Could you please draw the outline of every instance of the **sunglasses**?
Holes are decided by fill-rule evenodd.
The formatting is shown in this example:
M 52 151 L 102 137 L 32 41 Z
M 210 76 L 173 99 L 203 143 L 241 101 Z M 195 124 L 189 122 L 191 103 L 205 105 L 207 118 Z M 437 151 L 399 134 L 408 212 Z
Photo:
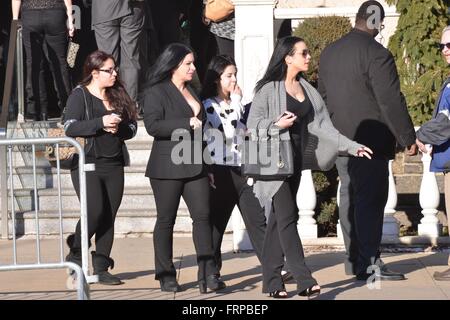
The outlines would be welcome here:
M 119 71 L 119 67 L 113 67 L 115 68 L 103 69 L 99 69 L 99 71 L 105 72 L 110 74 L 111 76 L 115 70 L 116 73 L 120 72 Z
M 305 58 L 312 53 L 311 52 L 309 49 L 303 49 L 301 52 L 302 57 Z
M 446 43 L 439 43 L 437 44 L 441 52 L 445 47 L 448 49 L 450 49 L 450 42 Z

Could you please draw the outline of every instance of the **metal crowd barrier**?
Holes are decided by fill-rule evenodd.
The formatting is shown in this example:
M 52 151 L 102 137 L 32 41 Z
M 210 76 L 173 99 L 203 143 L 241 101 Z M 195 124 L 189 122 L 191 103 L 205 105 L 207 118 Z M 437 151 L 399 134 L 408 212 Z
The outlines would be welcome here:
M 77 299 L 82 300 L 89 299 L 89 283 L 97 282 L 97 276 L 89 276 L 87 213 L 86 190 L 86 171 L 93 171 L 93 165 L 85 165 L 85 156 L 84 151 L 80 144 L 74 139 L 66 137 L 60 138 L 8 139 L 0 140 L 0 148 L 7 148 L 7 159 L 0 159 L 0 162 L 5 161 L 8 167 L 9 194 L 10 202 L 9 206 L 11 221 L 12 219 L 13 263 L 9 265 L 2 265 L 0 261 L 0 271 L 28 270 L 41 269 L 58 269 L 69 268 L 75 271 L 76 275 Z M 79 155 L 79 168 L 84 168 L 79 170 L 80 192 L 81 231 L 82 253 L 82 268 L 74 263 L 64 261 L 64 241 L 62 213 L 61 182 L 61 171 L 59 159 L 56 167 L 59 215 L 59 262 L 53 263 L 48 263 L 42 262 L 39 226 L 39 219 L 36 165 L 36 145 L 55 145 L 56 154 L 59 155 L 59 150 L 60 144 L 69 144 L 75 146 Z M 36 262 L 28 264 L 19 264 L 17 259 L 16 214 L 14 191 L 14 182 L 13 174 L 15 168 L 13 162 L 13 148 L 20 146 L 30 146 L 31 144 L 33 177 L 35 222 L 36 234 Z M 1 224 L 8 224 L 8 220 L 2 220 Z M 8 192 L 8 189 L 2 189 L 1 192 Z M 0 177 L 6 180 L 5 177 Z

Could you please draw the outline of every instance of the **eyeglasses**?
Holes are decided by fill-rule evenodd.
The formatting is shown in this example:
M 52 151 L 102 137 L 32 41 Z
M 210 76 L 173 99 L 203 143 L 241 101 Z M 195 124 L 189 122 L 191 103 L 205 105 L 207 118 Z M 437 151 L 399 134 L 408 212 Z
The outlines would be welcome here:
M 450 49 L 450 42 L 446 43 L 439 43 L 437 44 L 441 52 L 445 47 L 448 49 Z
M 115 70 L 116 73 L 120 72 L 119 71 L 119 67 L 113 67 L 115 68 L 103 69 L 99 69 L 99 71 L 102 71 L 110 74 L 111 76 Z

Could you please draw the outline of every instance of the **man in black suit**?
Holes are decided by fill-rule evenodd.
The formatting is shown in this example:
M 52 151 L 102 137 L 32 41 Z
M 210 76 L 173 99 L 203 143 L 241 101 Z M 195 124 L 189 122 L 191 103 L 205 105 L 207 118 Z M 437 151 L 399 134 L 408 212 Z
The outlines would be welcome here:
M 338 157 L 336 164 L 341 182 L 339 216 L 345 243 L 347 258 L 345 265 L 346 274 L 355 274 L 358 280 L 367 280 L 375 270 L 376 278 L 384 280 L 405 280 L 404 274 L 389 271 L 381 261 L 379 247 L 381 242 L 384 210 L 388 194 L 388 160 L 394 158 L 396 141 L 402 146 L 408 148 L 407 155 L 416 154 L 415 133 L 400 86 L 395 62 L 391 53 L 374 39 L 383 27 L 382 23 L 385 15 L 383 7 L 376 1 L 365 1 L 358 10 L 354 29 L 344 36 L 324 49 L 320 57 L 319 90 L 327 104 L 331 119 L 335 127 L 347 137 L 367 146 L 373 150 L 373 159 L 346 157 Z

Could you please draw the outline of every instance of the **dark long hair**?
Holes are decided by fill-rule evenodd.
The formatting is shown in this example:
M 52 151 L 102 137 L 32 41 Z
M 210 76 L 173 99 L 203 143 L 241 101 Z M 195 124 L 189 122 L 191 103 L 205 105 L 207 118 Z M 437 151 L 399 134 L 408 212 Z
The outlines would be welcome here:
M 147 82 L 145 86 L 146 88 L 151 87 L 166 80 L 171 79 L 173 72 L 180 64 L 183 60 L 188 54 L 193 53 L 192 49 L 186 45 L 181 43 L 172 43 L 167 46 L 157 59 L 154 64 L 150 69 L 147 76 Z
M 287 72 L 287 66 L 285 61 L 285 57 L 289 55 L 292 56 L 295 52 L 295 44 L 299 42 L 304 42 L 303 38 L 292 36 L 287 36 L 279 39 L 276 44 L 275 48 L 266 71 L 262 79 L 257 82 L 255 89 L 255 93 L 257 92 L 266 84 L 273 81 L 280 81 L 285 79 Z
M 213 57 L 211 61 L 208 66 L 203 83 L 202 88 L 200 95 L 201 99 L 204 100 L 208 98 L 215 97 L 218 95 L 218 87 L 220 80 L 221 76 L 227 67 L 231 65 L 236 67 L 236 64 L 233 58 L 227 55 L 219 55 L 214 57 Z
M 120 79 L 119 74 L 117 74 L 116 80 L 113 86 L 105 88 L 105 94 L 110 106 L 114 111 L 116 113 L 121 115 L 123 119 L 136 120 L 137 116 L 136 104 L 127 93 Z M 93 78 L 92 75 L 92 71 L 101 69 L 106 61 L 109 59 L 113 60 L 115 65 L 116 62 L 113 56 L 102 51 L 98 50 L 91 53 L 86 59 L 83 68 L 83 78 L 79 84 L 83 86 L 90 84 Z

